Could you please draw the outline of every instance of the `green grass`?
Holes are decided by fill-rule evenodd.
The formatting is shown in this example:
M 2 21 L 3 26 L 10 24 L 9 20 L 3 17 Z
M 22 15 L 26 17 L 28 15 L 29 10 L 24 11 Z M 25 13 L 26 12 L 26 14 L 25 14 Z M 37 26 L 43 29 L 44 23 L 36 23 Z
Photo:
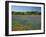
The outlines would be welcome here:
M 24 30 L 22 31 L 26 30 L 30 30 L 32 26 L 31 23 L 30 23 L 26 25 L 20 24 L 14 21 L 12 25 L 12 31 L 20 31 Z

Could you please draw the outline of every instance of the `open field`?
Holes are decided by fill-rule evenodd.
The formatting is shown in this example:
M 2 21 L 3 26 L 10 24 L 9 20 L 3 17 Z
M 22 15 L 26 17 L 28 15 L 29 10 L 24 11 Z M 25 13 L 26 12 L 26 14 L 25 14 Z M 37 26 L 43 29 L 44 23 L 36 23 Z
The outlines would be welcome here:
M 41 15 L 12 15 L 12 31 L 18 31 L 31 30 L 37 30 L 41 29 Z

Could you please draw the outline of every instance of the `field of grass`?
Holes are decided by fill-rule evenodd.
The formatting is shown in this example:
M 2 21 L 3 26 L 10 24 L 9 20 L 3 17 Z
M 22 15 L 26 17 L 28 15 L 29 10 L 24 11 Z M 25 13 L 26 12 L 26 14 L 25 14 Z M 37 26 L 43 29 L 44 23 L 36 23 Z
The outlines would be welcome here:
M 41 13 L 40 12 L 36 13 L 38 12 L 33 13 L 35 12 L 25 12 L 27 13 L 23 12 L 14 12 L 13 10 L 12 15 L 12 31 L 18 31 L 31 30 L 40 29 L 41 25 L 38 21 L 40 21 L 40 17 Z M 26 22 L 29 21 L 31 22 Z M 38 20 L 38 18 L 39 18 L 39 19 Z M 25 20 L 25 21 L 24 22 L 24 20 Z M 25 23 L 27 24 L 24 24 Z M 33 23 L 34 23 L 34 24 L 33 25 Z M 35 24 L 36 24 L 36 25 L 35 26 Z
M 30 30 L 32 25 L 33 24 L 29 23 L 26 25 L 20 24 L 16 22 L 14 23 L 13 21 L 12 31 L 20 31 L 24 30 L 22 31 L 26 30 Z
M 18 31 L 31 30 L 37 30 L 41 29 L 40 19 L 40 15 L 34 16 L 30 16 L 32 15 L 28 16 L 30 15 L 16 15 L 12 16 L 12 31 Z M 17 17 L 18 17 L 18 18 L 17 19 Z

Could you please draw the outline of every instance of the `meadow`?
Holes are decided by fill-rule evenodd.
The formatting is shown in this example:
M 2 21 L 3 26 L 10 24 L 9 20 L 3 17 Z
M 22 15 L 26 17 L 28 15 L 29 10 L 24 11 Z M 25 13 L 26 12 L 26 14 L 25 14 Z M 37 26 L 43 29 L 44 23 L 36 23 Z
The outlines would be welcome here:
M 16 12 L 12 11 L 12 31 L 18 31 L 31 30 L 37 30 L 41 29 L 41 12 Z

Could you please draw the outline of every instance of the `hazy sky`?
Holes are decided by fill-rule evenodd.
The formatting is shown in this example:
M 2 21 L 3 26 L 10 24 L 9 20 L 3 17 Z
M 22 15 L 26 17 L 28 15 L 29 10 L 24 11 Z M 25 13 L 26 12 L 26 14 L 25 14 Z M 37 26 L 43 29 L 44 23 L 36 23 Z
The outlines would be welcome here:
M 36 11 L 41 12 L 41 7 L 37 7 L 29 6 L 18 6 L 12 5 L 11 8 L 12 11 L 21 12 L 33 11 Z

